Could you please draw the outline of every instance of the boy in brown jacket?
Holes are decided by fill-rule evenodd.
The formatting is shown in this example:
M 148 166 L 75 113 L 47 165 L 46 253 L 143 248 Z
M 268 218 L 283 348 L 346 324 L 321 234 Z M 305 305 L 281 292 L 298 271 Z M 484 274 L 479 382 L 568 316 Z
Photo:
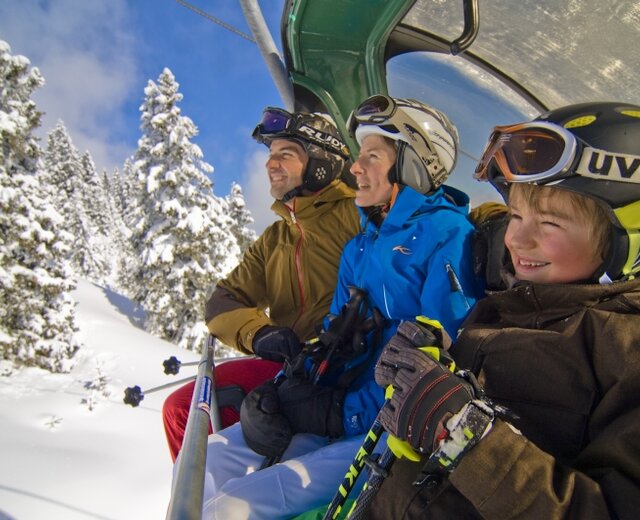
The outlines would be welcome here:
M 506 290 L 491 292 L 475 306 L 450 352 L 461 371 L 453 372 L 415 347 L 424 346 L 409 338 L 416 324 L 402 324 L 383 352 L 376 368 L 377 383 L 395 388 L 381 420 L 389 433 L 412 446 L 419 461 L 397 460 L 363 516 L 371 519 L 442 518 L 526 519 L 569 518 L 637 518 L 640 511 L 640 279 L 636 278 L 640 269 L 640 107 L 619 103 L 586 103 L 553 110 L 528 123 L 495 128 L 476 172 L 476 178 L 490 181 L 508 202 L 509 218 L 504 239 L 508 253 L 503 272 Z

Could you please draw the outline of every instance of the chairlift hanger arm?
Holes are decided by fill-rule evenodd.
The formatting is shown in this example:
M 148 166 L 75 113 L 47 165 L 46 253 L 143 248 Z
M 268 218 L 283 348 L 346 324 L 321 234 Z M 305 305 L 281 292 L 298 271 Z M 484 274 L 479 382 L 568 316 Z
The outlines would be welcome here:
M 451 43 L 450 48 L 451 54 L 456 55 L 467 49 L 474 42 L 479 30 L 479 17 L 478 0 L 463 0 L 464 22 L 464 26 L 462 34 L 455 40 Z

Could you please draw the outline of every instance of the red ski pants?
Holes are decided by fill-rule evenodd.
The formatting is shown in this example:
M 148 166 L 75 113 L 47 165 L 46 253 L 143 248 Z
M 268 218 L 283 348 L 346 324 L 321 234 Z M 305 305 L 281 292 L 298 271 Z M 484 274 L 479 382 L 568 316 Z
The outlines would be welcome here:
M 282 367 L 283 364 L 251 357 L 231 360 L 221 363 L 215 367 L 214 381 L 217 389 L 233 385 L 239 386 L 247 393 L 262 383 L 275 377 Z M 195 380 L 179 388 L 169 395 L 163 405 L 163 423 L 172 458 L 174 462 L 182 445 L 195 384 Z M 227 406 L 220 409 L 221 424 L 223 428 L 231 425 L 239 421 L 239 412 L 235 408 Z M 212 433 L 211 426 L 209 432 Z

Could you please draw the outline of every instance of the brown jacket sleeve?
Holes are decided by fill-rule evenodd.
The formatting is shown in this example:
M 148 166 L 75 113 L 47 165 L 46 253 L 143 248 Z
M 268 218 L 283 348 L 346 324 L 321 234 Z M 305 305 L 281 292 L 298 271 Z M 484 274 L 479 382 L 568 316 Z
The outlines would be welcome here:
M 206 304 L 205 317 L 209 331 L 225 344 L 245 353 L 252 353 L 252 340 L 257 330 L 264 326 L 272 323 L 265 311 L 267 305 L 266 301 L 265 258 L 266 251 L 265 238 L 265 232 L 246 251 L 240 264 L 223 280 L 219 282 Z
M 559 464 L 556 460 L 510 428 L 506 423 L 497 420 L 488 436 L 464 457 L 458 467 L 450 476 L 450 481 L 474 506 L 483 518 L 504 520 L 513 518 L 548 519 L 606 519 L 610 517 L 604 498 L 597 483 L 586 475 Z
M 459 466 L 450 476 L 450 481 L 478 510 L 486 518 L 542 518 L 549 519 L 562 518 L 581 519 L 637 518 L 640 511 L 640 351 L 637 347 L 637 333 L 640 316 L 633 313 L 634 306 L 627 299 L 630 315 L 592 311 L 593 321 L 588 328 L 593 340 L 588 351 L 591 357 L 591 368 L 599 393 L 586 421 L 584 446 L 571 467 L 544 451 L 500 421 L 496 422 L 492 431 L 463 458 Z

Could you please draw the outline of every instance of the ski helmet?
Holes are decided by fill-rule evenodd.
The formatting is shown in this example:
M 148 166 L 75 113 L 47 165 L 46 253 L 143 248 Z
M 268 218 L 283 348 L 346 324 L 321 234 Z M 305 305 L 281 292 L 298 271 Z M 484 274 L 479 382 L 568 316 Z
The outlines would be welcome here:
M 350 115 L 347 125 L 350 133 L 360 146 L 367 135 L 379 135 L 387 137 L 398 143 L 398 151 L 395 165 L 390 172 L 390 182 L 409 186 L 421 193 L 429 193 L 443 184 L 454 168 L 457 158 L 459 139 L 457 129 L 444 113 L 415 99 L 392 98 L 384 95 L 375 95 L 362 102 Z
M 595 275 L 601 282 L 633 278 L 640 272 L 640 106 L 614 102 L 595 102 L 567 106 L 544 113 L 531 122 L 495 127 L 475 172 L 475 178 L 490 181 L 507 201 L 509 184 L 516 182 L 530 183 L 568 190 L 591 198 L 604 208 L 611 222 L 610 230 L 609 250 L 602 267 Z
M 349 164 L 349 150 L 339 135 L 337 127 L 331 120 L 328 115 L 316 113 L 311 114 L 302 112 L 290 113 L 282 109 L 271 107 L 267 107 L 263 112 L 262 120 L 253 131 L 252 137 L 257 141 L 269 147 L 273 139 L 283 139 L 292 140 L 301 145 L 309 157 L 309 161 L 303 174 L 303 184 L 285 195 L 285 201 L 307 190 L 313 192 L 321 190 L 348 169 Z

